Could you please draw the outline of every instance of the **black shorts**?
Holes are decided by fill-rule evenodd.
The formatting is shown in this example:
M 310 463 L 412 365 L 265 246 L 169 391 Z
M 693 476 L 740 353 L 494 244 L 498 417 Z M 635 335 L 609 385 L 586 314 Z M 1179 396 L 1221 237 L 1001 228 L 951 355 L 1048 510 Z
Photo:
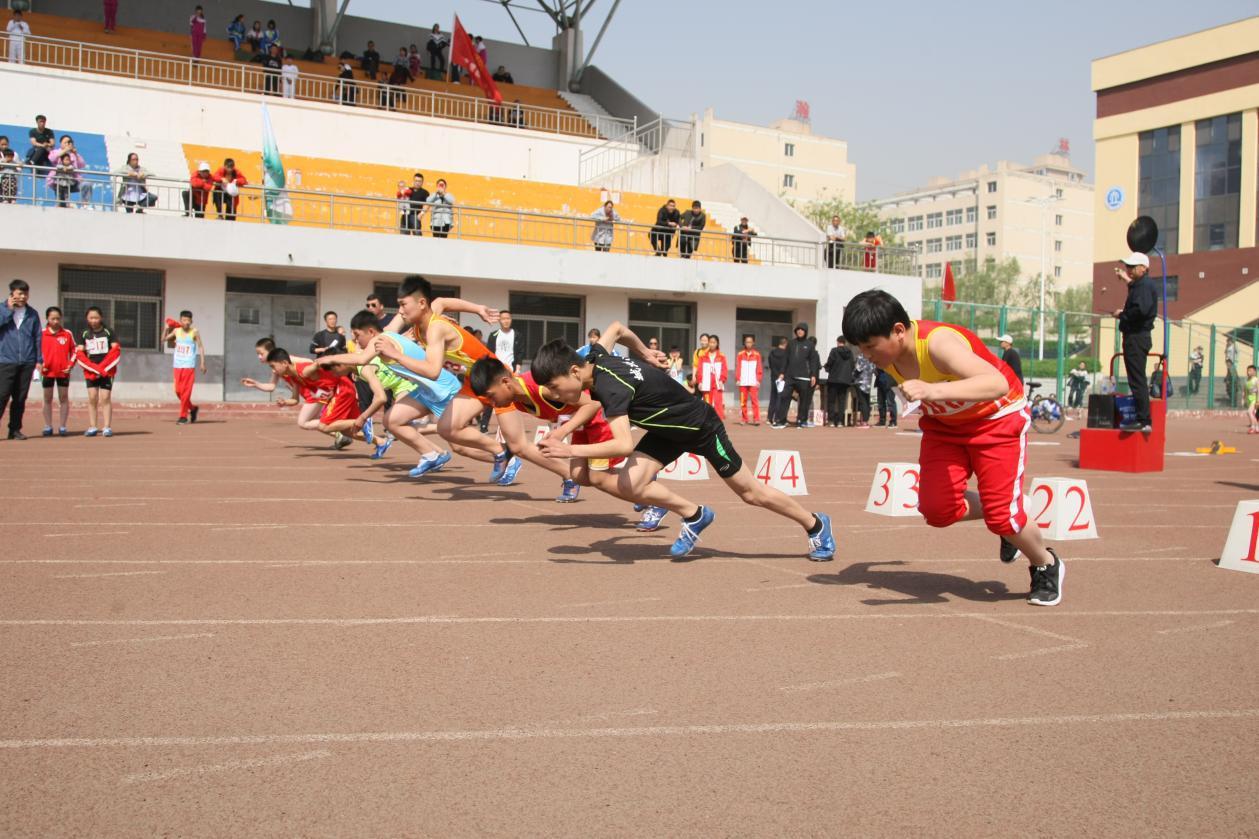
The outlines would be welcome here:
M 108 390 L 112 391 L 113 377 L 101 377 L 94 379 L 88 379 L 84 381 L 87 388 L 92 389 Z
M 46 389 L 50 389 L 55 386 L 59 386 L 63 388 L 69 388 L 70 384 L 70 380 L 69 377 L 54 378 L 44 377 L 42 380 L 42 386 Z
M 648 431 L 638 442 L 634 450 L 650 457 L 666 466 L 686 453 L 693 453 L 706 459 L 722 478 L 730 478 L 741 469 L 744 462 L 730 441 L 723 423 L 713 417 L 689 440 L 673 440 L 653 431 Z

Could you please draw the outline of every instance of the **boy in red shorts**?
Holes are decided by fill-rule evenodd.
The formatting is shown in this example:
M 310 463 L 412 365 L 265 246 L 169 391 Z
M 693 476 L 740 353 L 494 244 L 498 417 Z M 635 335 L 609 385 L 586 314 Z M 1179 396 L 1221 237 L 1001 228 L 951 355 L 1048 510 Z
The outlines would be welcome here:
M 329 425 L 340 420 L 354 420 L 358 415 L 357 391 L 353 382 L 347 377 L 323 369 L 311 361 L 293 360 L 287 351 L 279 347 L 268 352 L 266 361 L 279 378 L 287 382 L 307 405 L 317 404 L 322 406 L 316 420 L 302 426 L 334 437 L 333 448 L 342 449 L 350 445 L 351 439 Z M 291 403 L 280 399 L 281 404 L 296 404 L 299 399 L 295 397 Z
M 895 379 L 907 400 L 922 403 L 919 510 L 929 526 L 946 527 L 959 521 L 983 518 L 989 530 L 1001 536 L 1001 561 L 1012 562 L 1021 551 L 1031 564 L 1031 590 L 1027 602 L 1049 607 L 1060 603 L 1065 567 L 1054 551 L 1044 545 L 1038 527 L 1028 527 L 1022 485 L 1026 460 L 1026 438 L 1030 419 L 1021 383 L 1013 371 L 989 351 L 975 335 L 958 326 L 910 318 L 902 305 L 886 291 L 872 290 L 856 295 L 845 309 L 842 328 L 845 339 Z M 966 490 L 971 473 L 977 477 L 978 492 Z

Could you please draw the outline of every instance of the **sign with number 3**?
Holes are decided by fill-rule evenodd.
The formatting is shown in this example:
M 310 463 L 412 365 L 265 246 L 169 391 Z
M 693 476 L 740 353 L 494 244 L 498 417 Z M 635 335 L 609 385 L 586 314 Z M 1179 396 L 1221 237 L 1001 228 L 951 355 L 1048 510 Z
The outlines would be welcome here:
M 919 466 L 915 463 L 880 463 L 877 467 L 865 508 L 865 512 L 894 517 L 919 515 L 918 508 L 920 476 Z
M 692 481 L 708 480 L 709 478 L 706 459 L 692 453 L 686 453 L 671 463 L 665 466 L 658 474 L 658 478 L 663 480 Z

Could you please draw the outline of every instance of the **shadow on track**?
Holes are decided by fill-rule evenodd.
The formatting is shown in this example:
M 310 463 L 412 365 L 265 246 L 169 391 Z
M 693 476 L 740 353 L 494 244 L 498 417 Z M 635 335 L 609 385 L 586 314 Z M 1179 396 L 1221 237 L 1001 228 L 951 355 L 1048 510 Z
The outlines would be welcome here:
M 562 530 L 595 529 L 610 529 L 621 530 L 626 528 L 630 522 L 626 517 L 615 514 L 553 514 L 514 518 L 491 518 L 488 523 L 509 525 L 532 524 L 543 525 Z
M 954 575 L 912 570 L 895 571 L 877 570 L 879 566 L 897 566 L 906 564 L 900 561 L 855 563 L 844 568 L 835 574 L 815 574 L 806 578 L 811 582 L 826 585 L 863 585 L 870 588 L 905 594 L 906 598 L 868 599 L 860 601 L 866 605 L 940 604 L 950 602 L 950 597 L 977 602 L 998 602 L 1025 598 L 1025 594 L 1010 592 L 1006 584 L 1000 581 L 978 581 Z
M 769 560 L 778 559 L 801 559 L 799 554 L 742 553 L 709 549 L 700 547 L 684 558 L 674 559 L 669 556 L 667 541 L 644 541 L 653 534 L 633 533 L 591 542 L 588 546 L 574 545 L 563 545 L 550 548 L 549 552 L 558 556 L 551 558 L 553 563 L 608 565 L 631 565 L 637 562 L 652 561 L 669 561 L 677 563 L 687 563 L 706 558 L 749 559 Z M 575 557 L 601 555 L 603 559 L 560 558 L 567 556 Z

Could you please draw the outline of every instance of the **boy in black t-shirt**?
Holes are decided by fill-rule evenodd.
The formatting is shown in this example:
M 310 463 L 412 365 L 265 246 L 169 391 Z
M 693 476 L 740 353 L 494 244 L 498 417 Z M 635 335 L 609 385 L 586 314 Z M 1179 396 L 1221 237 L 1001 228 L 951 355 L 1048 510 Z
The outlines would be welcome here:
M 766 508 L 802 525 L 810 539 L 810 560 L 831 561 L 836 550 L 828 515 L 810 513 L 790 497 L 757 481 L 732 445 L 725 428 L 710 405 L 696 399 L 666 373 L 667 359 L 661 352 L 648 349 L 636 335 L 621 323 L 613 323 L 591 347 L 584 360 L 562 340 L 551 341 L 539 350 L 531 365 L 534 380 L 548 388 L 561 402 L 578 402 L 583 390 L 590 390 L 591 398 L 601 403 L 614 437 L 608 442 L 573 446 L 549 437 L 538 445 L 548 457 L 626 458 L 615 486 L 616 494 L 627 500 L 669 509 L 684 517 L 680 533 L 670 552 L 675 558 L 689 555 L 702 531 L 716 519 L 713 510 L 686 500 L 653 479 L 662 468 L 687 452 L 703 456 L 745 503 Z M 610 349 L 619 341 L 648 363 L 613 356 Z M 648 430 L 635 446 L 630 430 L 631 424 Z

